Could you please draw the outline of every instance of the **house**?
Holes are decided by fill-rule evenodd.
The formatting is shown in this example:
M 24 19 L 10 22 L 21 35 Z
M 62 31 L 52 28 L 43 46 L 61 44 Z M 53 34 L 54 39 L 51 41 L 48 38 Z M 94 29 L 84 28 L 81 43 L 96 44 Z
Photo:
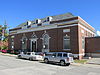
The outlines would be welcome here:
M 70 13 L 66 13 L 64 14 L 52 16 L 48 16 L 45 18 L 41 19 L 37 19 L 33 21 L 28 21 L 19 25 L 15 28 L 9 30 L 10 33 L 9 38 L 9 49 L 16 50 L 21 50 L 27 52 L 34 52 L 32 51 L 39 52 L 70 52 L 74 54 L 74 56 L 79 58 L 80 60 L 85 54 L 85 37 L 94 37 L 95 35 L 95 29 L 80 17 L 78 16 L 74 16 L 74 15 Z

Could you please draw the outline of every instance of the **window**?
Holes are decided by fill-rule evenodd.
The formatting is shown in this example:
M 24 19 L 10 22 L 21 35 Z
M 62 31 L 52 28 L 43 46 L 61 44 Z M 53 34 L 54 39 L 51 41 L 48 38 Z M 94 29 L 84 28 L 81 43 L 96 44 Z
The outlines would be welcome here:
M 67 54 L 63 54 L 63 57 L 67 57 Z
M 63 29 L 63 32 L 70 32 L 70 29 Z
M 31 21 L 27 21 L 27 25 L 31 25 Z
M 26 39 L 25 37 L 22 41 L 22 49 L 25 50 L 26 48 Z
M 47 21 L 46 19 L 47 22 L 52 20 L 52 17 L 51 16 L 47 17 Z
M 64 36 L 63 41 L 63 46 L 65 50 L 68 49 L 70 49 L 70 37 L 68 36 Z
M 54 52 L 52 56 L 56 57 L 56 52 L 55 54 Z
M 49 19 L 51 18 L 47 17 L 47 21 L 49 21 Z
M 62 53 L 58 53 L 57 57 L 58 55 L 58 57 L 62 57 Z
M 48 34 L 44 34 L 43 37 L 43 49 L 49 49 L 49 38 L 50 38 Z
M 14 49 L 14 39 L 12 37 L 11 42 L 11 49 Z
M 37 24 L 41 23 L 41 21 L 42 20 L 38 19 L 34 22 Z
M 14 37 L 16 36 L 11 36 L 11 48 L 13 51 L 14 47 Z
M 31 53 L 27 53 L 27 55 L 31 55 Z
M 85 39 L 86 38 L 82 37 L 82 49 L 85 49 Z
M 38 24 L 38 20 L 36 20 L 36 24 Z
M 81 33 L 84 33 L 84 30 L 81 30 Z
M 21 40 L 22 46 L 22 50 L 24 50 L 24 52 L 27 48 L 27 39 L 24 33 L 23 36 Z

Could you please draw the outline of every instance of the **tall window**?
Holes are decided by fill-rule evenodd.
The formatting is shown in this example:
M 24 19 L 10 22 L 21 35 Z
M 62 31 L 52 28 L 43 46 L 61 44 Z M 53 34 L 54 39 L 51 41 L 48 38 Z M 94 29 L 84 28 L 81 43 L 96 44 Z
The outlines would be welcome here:
M 49 49 L 49 38 L 50 38 L 48 34 L 44 34 L 43 37 L 43 49 Z
M 82 37 L 82 49 L 85 49 L 85 39 L 86 38 Z
M 24 52 L 27 48 L 27 39 L 24 33 L 23 36 L 21 40 L 22 46 L 22 50 L 24 50 Z
M 70 49 L 70 36 L 64 36 L 63 41 L 63 46 L 64 50 Z
M 14 39 L 12 37 L 11 42 L 11 48 L 13 51 L 14 47 Z
M 51 20 L 49 19 L 51 18 L 47 17 L 47 21 Z
M 22 41 L 22 50 L 25 50 L 27 47 L 27 39 L 25 37 Z
M 11 48 L 13 51 L 14 47 L 14 36 L 11 36 Z
M 38 20 L 36 20 L 36 24 L 38 24 Z

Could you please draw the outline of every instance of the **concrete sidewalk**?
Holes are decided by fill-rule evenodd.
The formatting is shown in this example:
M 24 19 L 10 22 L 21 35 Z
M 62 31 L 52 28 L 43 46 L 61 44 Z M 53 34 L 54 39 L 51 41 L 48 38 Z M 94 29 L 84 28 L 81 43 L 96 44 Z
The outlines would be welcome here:
M 93 58 L 89 60 L 88 60 L 87 64 L 99 65 L 100 65 L 100 58 Z

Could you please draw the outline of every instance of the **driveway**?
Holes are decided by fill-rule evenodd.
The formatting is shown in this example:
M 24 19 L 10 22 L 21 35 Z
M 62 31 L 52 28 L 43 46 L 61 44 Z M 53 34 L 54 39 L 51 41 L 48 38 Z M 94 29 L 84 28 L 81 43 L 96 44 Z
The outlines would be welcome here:
M 12 57 L 0 55 L 0 75 L 99 75 L 100 73 L 100 66 L 85 65 L 81 66 L 83 65 L 79 66 L 72 65 L 68 66 L 62 66 L 50 64 L 41 63 L 37 61 L 31 61 L 19 59 L 16 59 L 16 57 Z

